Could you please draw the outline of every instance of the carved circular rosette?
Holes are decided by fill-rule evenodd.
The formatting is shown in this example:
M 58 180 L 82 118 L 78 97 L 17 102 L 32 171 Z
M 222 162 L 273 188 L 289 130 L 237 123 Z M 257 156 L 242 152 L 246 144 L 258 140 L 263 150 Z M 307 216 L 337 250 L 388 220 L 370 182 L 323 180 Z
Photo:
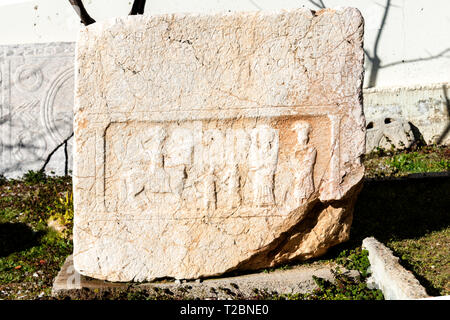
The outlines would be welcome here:
M 24 92 L 33 92 L 37 90 L 41 87 L 43 80 L 43 75 L 41 70 L 39 66 L 33 65 L 20 65 L 16 70 L 14 74 L 14 85 L 20 90 Z
M 59 144 L 65 140 L 69 136 L 72 131 L 73 123 L 73 99 L 74 85 L 73 87 L 74 72 L 73 67 L 70 67 L 58 74 L 51 83 L 44 99 L 41 105 L 41 112 L 43 123 L 52 140 L 57 144 Z

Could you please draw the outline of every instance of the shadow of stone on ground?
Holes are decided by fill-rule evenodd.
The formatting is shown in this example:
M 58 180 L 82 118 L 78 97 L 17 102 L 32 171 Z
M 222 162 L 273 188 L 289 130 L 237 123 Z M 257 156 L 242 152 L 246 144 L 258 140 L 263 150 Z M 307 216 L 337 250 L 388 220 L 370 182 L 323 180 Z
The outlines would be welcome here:
M 450 225 L 450 175 L 428 177 L 374 180 L 366 179 L 362 190 L 358 197 L 355 207 L 349 241 L 330 249 L 326 256 L 335 257 L 342 249 L 353 249 L 361 245 L 363 239 L 367 237 L 373 237 L 384 243 L 389 241 L 415 238 L 420 237 L 434 231 L 442 230 Z
M 353 223 L 351 233 L 351 238 L 360 243 L 365 237 L 372 236 L 381 241 L 396 240 L 419 237 L 433 231 L 440 230 L 450 225 L 450 175 L 443 176 L 416 178 L 408 178 L 392 180 L 366 180 L 355 207 Z
M 34 232 L 30 227 L 23 223 L 0 223 L 0 257 L 5 257 L 12 253 L 22 251 L 37 245 L 39 241 L 42 236 L 42 232 Z
M 366 179 L 362 190 L 355 205 L 354 216 L 349 241 L 333 247 L 322 258 L 336 258 L 344 250 L 351 250 L 361 246 L 363 238 L 373 237 L 385 244 L 391 241 L 398 241 L 406 239 L 416 239 L 424 236 L 434 231 L 440 231 L 450 226 L 450 174 L 425 177 L 376 180 Z M 408 270 L 412 271 L 414 275 L 425 288 L 428 294 L 434 296 L 440 295 L 439 289 L 427 279 L 413 271 L 414 267 L 404 260 L 399 260 L 400 264 Z

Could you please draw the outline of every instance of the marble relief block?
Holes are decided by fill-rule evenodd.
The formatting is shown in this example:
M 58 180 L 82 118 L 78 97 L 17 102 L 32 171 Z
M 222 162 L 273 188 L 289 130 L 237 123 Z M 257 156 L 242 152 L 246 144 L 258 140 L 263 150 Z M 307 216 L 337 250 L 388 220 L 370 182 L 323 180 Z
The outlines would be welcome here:
M 166 277 L 185 279 L 213 276 L 234 270 L 252 270 L 319 256 L 329 248 L 348 239 L 354 203 L 365 171 L 360 159 L 365 150 L 365 121 L 361 103 L 363 71 L 363 20 L 358 10 L 346 8 L 313 12 L 303 9 L 273 13 L 184 14 L 126 17 L 93 24 L 81 30 L 76 48 L 76 81 L 74 131 L 74 267 L 83 275 L 111 281 L 143 281 Z

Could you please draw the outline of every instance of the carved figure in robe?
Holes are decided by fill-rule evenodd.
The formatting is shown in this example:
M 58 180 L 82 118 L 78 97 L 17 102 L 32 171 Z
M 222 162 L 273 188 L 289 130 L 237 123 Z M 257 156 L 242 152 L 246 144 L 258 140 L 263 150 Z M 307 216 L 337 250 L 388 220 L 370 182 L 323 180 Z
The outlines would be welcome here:
M 164 142 L 167 137 L 166 129 L 159 127 L 153 127 L 149 130 L 146 133 L 145 139 L 143 139 L 142 144 L 146 158 L 150 162 L 148 170 L 148 193 L 171 193 L 170 184 L 170 178 L 164 168 L 164 157 L 163 150 Z
M 294 148 L 294 158 L 292 162 L 292 167 L 295 168 L 294 177 L 294 183 L 293 198 L 296 206 L 303 204 L 314 191 L 315 187 L 314 188 L 313 172 L 317 153 L 315 148 L 309 145 L 309 134 L 311 130 L 311 127 L 309 123 L 304 121 L 300 121 L 293 124 L 292 130 L 296 132 L 297 142 Z
M 187 169 L 192 165 L 193 144 L 193 135 L 190 129 L 178 128 L 173 130 L 167 140 L 165 147 L 165 161 L 164 166 L 166 171 L 170 177 L 170 188 L 172 193 L 177 196 L 178 200 L 176 201 L 180 201 L 187 175 Z
M 239 191 L 240 189 L 240 179 L 238 167 L 237 163 L 231 162 L 225 170 L 223 180 L 225 188 L 225 191 L 227 195 L 227 206 L 229 209 L 238 207 L 241 203 L 241 196 Z
M 253 186 L 253 205 L 259 207 L 269 206 L 275 204 L 274 197 L 274 176 L 277 164 L 279 144 L 278 137 L 278 131 L 267 125 L 261 125 L 251 130 L 251 143 L 249 151 L 249 172 L 252 176 Z
M 200 177 L 202 185 L 202 208 L 206 210 L 215 210 L 217 207 L 217 191 L 216 187 L 217 179 L 217 172 L 223 168 L 224 164 L 224 135 L 220 130 L 214 129 L 204 131 L 202 140 L 203 150 L 203 164 L 204 174 Z

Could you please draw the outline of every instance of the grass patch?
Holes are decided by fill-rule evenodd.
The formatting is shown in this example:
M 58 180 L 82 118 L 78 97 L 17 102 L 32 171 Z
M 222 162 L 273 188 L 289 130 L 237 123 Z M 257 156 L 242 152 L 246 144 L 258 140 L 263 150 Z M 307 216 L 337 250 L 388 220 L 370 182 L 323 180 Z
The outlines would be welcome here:
M 399 177 L 414 173 L 443 172 L 450 171 L 450 148 L 446 146 L 429 145 L 415 148 L 415 150 L 404 150 L 400 151 L 379 149 L 365 156 L 364 162 L 366 169 L 366 177 L 374 178 L 395 177 Z
M 60 199 L 72 189 L 71 177 L 48 177 L 39 173 L 28 172 L 22 179 L 8 180 L 2 180 L 0 187 L 0 299 L 24 299 L 49 298 L 53 280 L 67 256 L 73 252 L 72 241 L 65 236 L 48 227 L 47 222 L 50 217 L 62 214 L 62 205 Z
M 414 273 L 420 282 L 426 287 L 429 294 L 437 296 L 440 295 L 450 295 L 450 226 L 442 230 L 430 232 L 422 236 L 411 239 L 389 241 L 388 245 L 396 254 L 401 260 L 403 266 Z
M 368 250 L 363 250 L 360 246 L 355 249 L 351 250 L 345 250 L 341 251 L 336 259 L 336 262 L 344 267 L 349 270 L 355 270 L 359 271 L 360 275 L 365 278 L 369 277 L 368 276 L 368 269 L 370 265 L 368 258 Z

